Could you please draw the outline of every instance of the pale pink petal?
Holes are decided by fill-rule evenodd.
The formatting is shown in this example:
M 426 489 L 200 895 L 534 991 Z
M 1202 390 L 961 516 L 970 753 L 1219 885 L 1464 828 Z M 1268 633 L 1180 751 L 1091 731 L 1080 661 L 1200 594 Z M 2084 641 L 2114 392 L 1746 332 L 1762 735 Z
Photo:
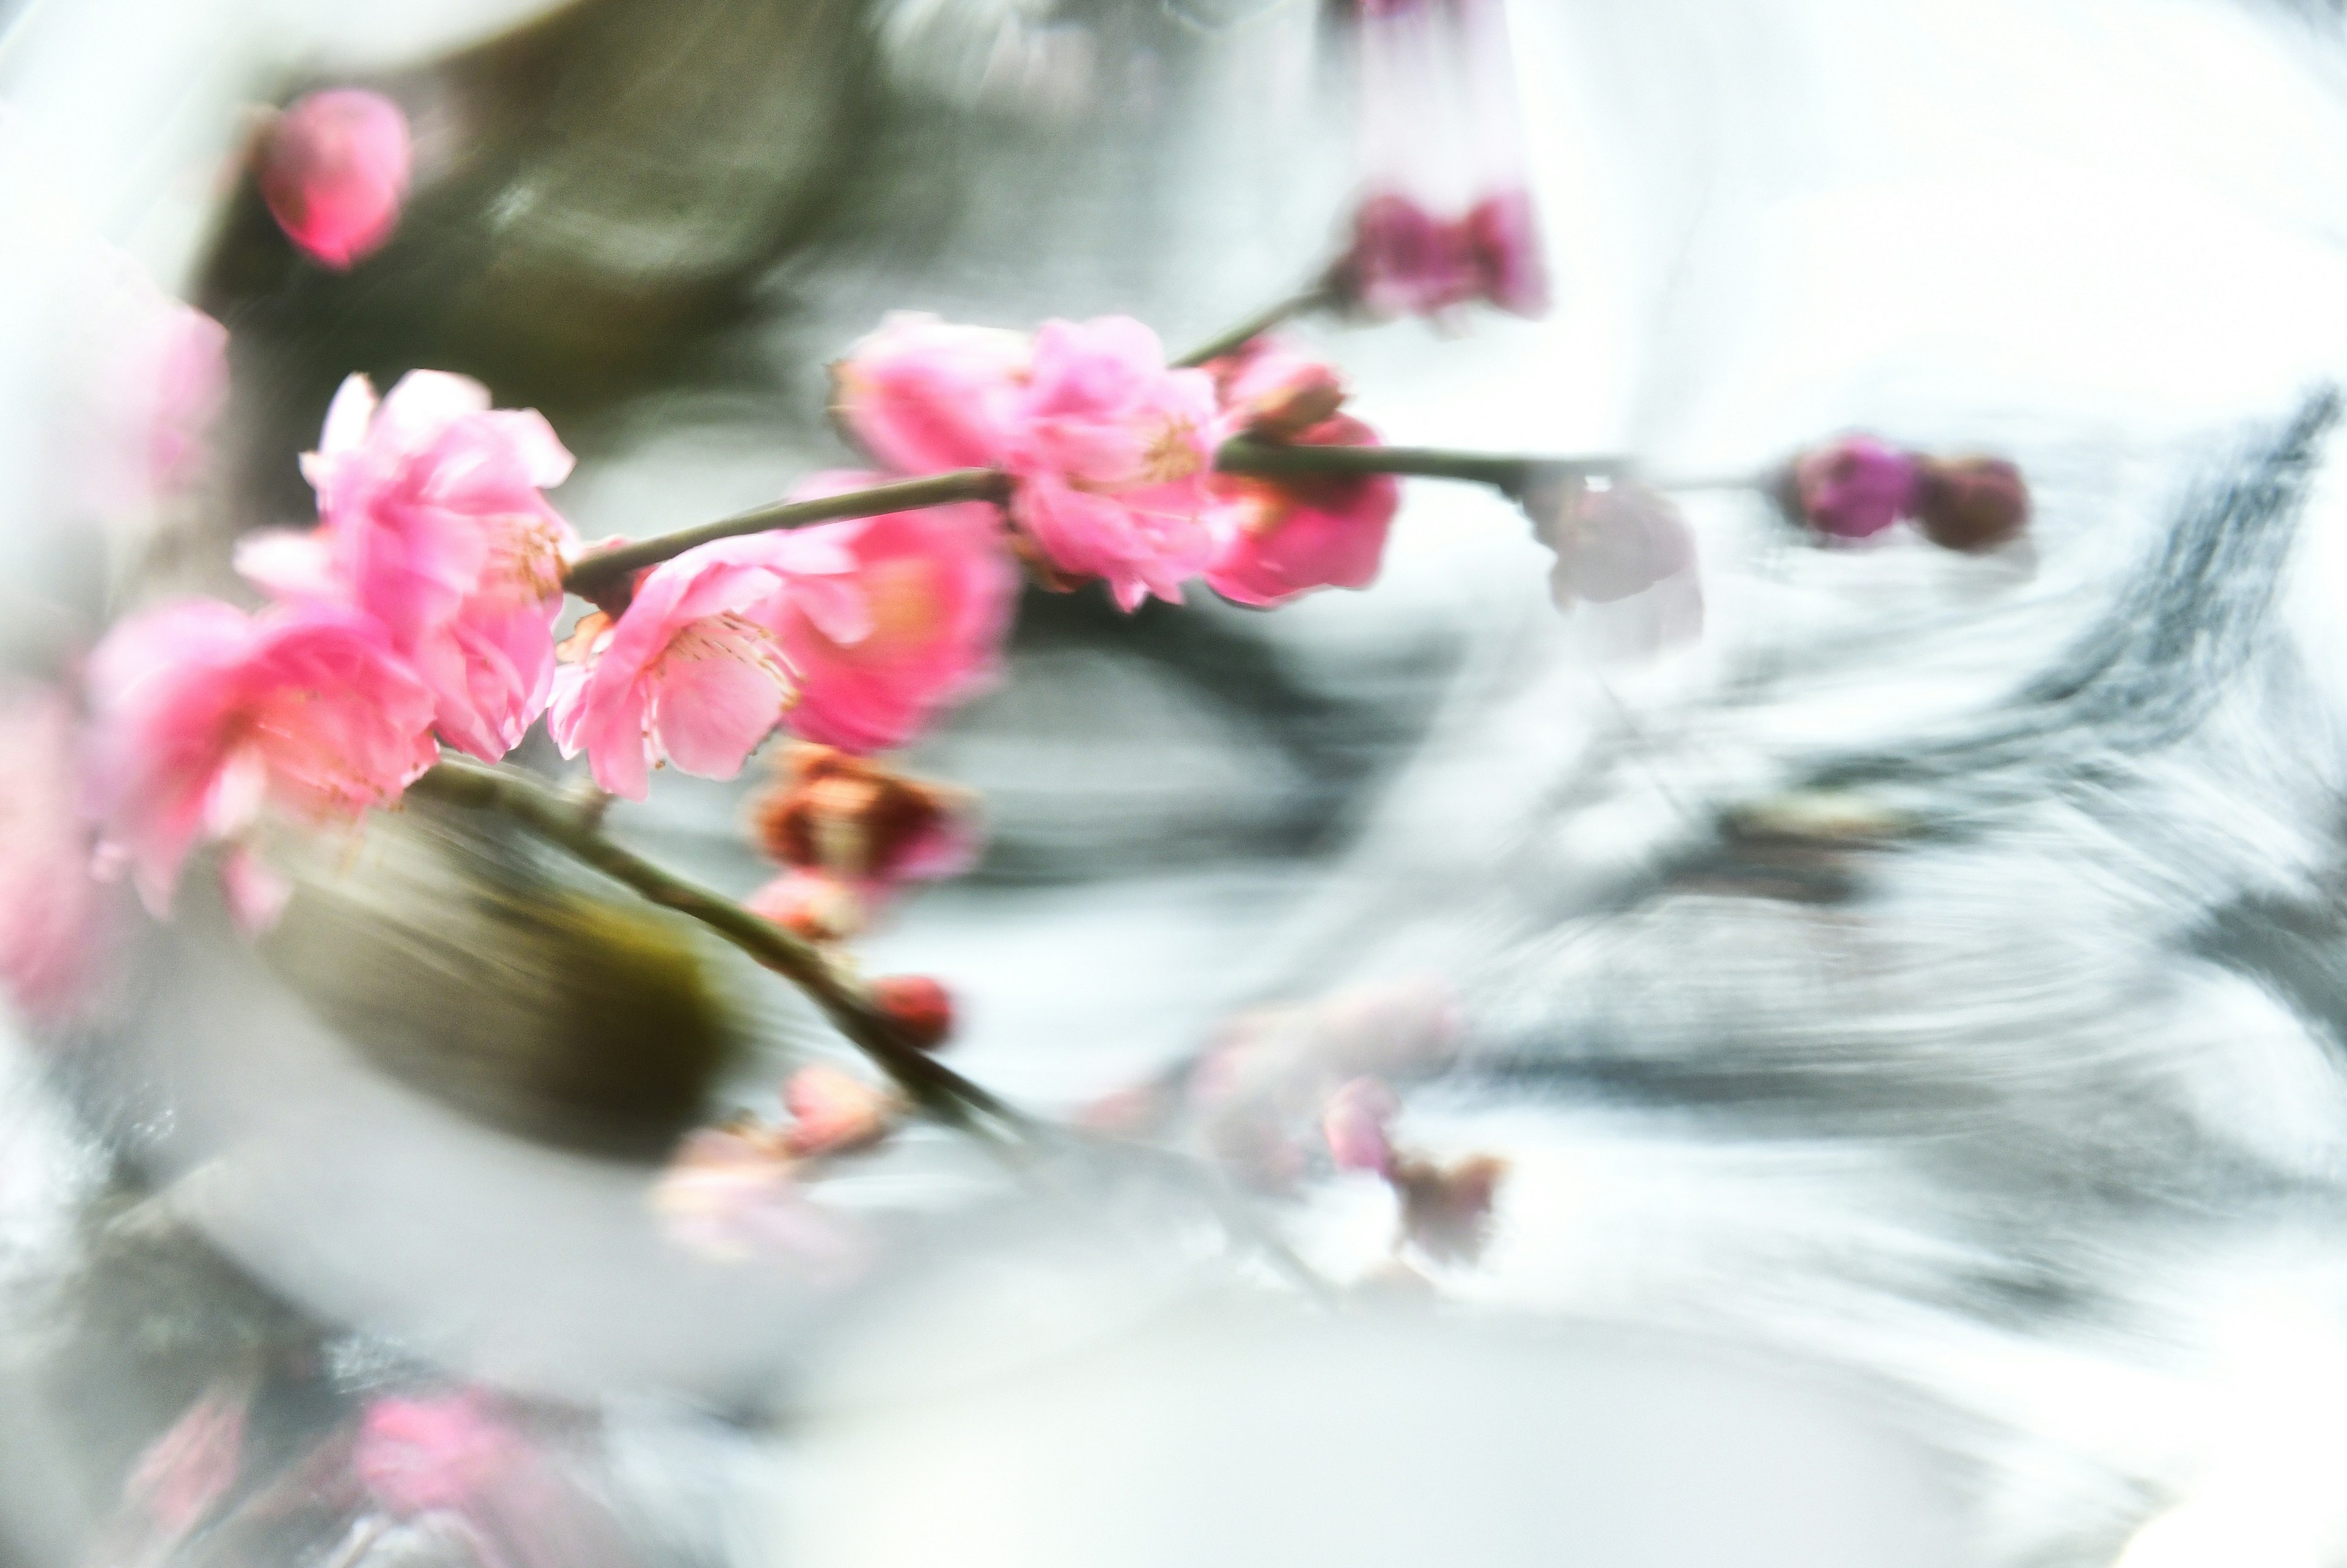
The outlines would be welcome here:
M 651 707 L 651 723 L 663 755 L 685 772 L 702 777 L 723 780 L 736 775 L 751 753 L 783 722 L 789 689 L 777 669 L 723 648 L 706 656 L 672 658 L 664 661 Z
M 248 848 L 232 848 L 220 861 L 220 880 L 228 908 L 238 931 L 250 938 L 263 935 L 276 926 L 294 891 L 292 883 Z
M 1391 1090 L 1377 1079 L 1362 1078 L 1350 1081 L 1329 1098 L 1322 1117 L 1323 1132 L 1335 1164 L 1341 1170 L 1383 1173 L 1391 1168 L 1395 1156 L 1389 1128 L 1399 1106 Z
M 282 230 L 296 246 L 329 268 L 345 270 L 384 243 L 397 223 L 411 175 L 412 151 L 407 120 L 398 106 L 378 93 L 343 87 L 312 94 L 285 109 L 272 128 L 260 151 L 259 182 L 265 200 Z
M 251 584 L 281 598 L 332 600 L 344 598 L 349 590 L 323 538 L 315 533 L 272 528 L 251 533 L 236 543 L 233 560 L 236 571 Z

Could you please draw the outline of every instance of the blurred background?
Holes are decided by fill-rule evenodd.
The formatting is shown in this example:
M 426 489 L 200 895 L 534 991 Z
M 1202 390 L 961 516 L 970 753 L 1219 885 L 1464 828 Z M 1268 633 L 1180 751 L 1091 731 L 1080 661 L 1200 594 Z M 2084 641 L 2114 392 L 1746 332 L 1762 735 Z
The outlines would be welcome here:
M 1287 1107 L 1279 1073 L 1194 1116 L 1186 1067 L 1236 1037 L 1299 1064 L 1446 996 L 1456 1033 L 1403 1095 L 1413 1145 L 1509 1163 L 1481 1256 L 1390 1281 L 1391 1197 L 1372 1179 L 1313 1171 L 1247 1203 L 1342 1298 L 1299 1296 L 1192 1184 L 1149 1169 L 1016 1179 L 943 1135 L 913 1135 L 825 1184 L 874 1249 L 853 1281 L 679 1254 L 645 1202 L 660 1162 L 689 1126 L 770 1104 L 786 1068 L 837 1048 L 783 987 L 521 842 L 419 804 L 316 858 L 278 932 L 251 948 L 199 896 L 171 927 L 135 925 L 96 1018 L 0 1046 L 0 1559 L 47 1563 L 443 1564 L 1287 1561 L 2284 1565 L 2347 1562 L 2335 1478 L 2347 1457 L 2347 643 L 2328 388 L 2347 364 L 2347 56 L 2332 6 L 2214 0 L 1526 0 L 1509 17 L 1555 306 L 1545 317 L 1302 327 L 1389 440 L 1501 451 L 1633 453 L 1659 476 L 1747 476 L 1840 429 L 2014 457 L 2036 498 L 2027 546 L 1974 559 L 1901 536 L 1863 551 L 1809 548 L 1752 491 L 1693 489 L 1704 632 L 1656 651 L 1628 610 L 1551 604 L 1548 555 L 1496 495 L 1414 485 L 1378 586 L 1266 613 L 1028 592 L 1006 680 L 907 759 L 983 796 L 989 852 L 864 948 L 870 971 L 934 973 L 961 999 L 958 1069 L 1047 1114 L 1153 1085 L 1169 1144 L 1208 1149 Z M 825 420 L 825 366 L 889 309 L 1001 325 L 1131 313 L 1184 348 L 1296 288 L 1328 262 L 1355 192 L 1358 93 L 1337 15 L 1298 0 L 36 1 L 0 9 L 0 645 L 19 674 L 68 672 L 115 609 L 186 588 L 235 596 L 233 540 L 313 515 L 297 464 L 343 376 L 446 368 L 547 414 L 581 464 L 552 499 L 586 536 L 642 536 L 752 507 L 852 455 Z M 390 244 L 347 273 L 306 261 L 271 220 L 249 164 L 269 107 L 354 82 L 392 96 L 415 129 L 414 193 Z M 167 501 L 88 492 L 108 345 L 147 289 L 189 300 L 229 328 L 231 394 L 200 482 Z M 614 833 L 732 894 L 765 875 L 743 835 L 743 781 L 668 779 Z

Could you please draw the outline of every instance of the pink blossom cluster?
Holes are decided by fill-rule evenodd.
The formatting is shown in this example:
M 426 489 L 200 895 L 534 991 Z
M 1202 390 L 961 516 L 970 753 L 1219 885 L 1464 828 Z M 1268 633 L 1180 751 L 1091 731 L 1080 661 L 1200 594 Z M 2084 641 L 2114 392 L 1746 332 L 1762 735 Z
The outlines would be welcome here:
M 1390 477 L 1275 482 L 1216 476 L 1214 452 L 1231 436 L 1323 445 L 1375 445 L 1369 427 L 1337 413 L 1344 391 L 1328 367 L 1262 340 L 1204 369 L 1168 367 L 1157 335 L 1131 318 L 1049 322 L 1030 338 L 898 313 L 835 366 L 835 409 L 845 427 L 876 459 L 902 475 L 993 467 L 1010 479 L 1009 545 L 1051 587 L 1068 588 L 1097 578 L 1129 611 L 1152 596 L 1177 604 L 1194 577 L 1236 602 L 1270 606 L 1317 587 L 1364 587 L 1375 578 L 1398 494 Z

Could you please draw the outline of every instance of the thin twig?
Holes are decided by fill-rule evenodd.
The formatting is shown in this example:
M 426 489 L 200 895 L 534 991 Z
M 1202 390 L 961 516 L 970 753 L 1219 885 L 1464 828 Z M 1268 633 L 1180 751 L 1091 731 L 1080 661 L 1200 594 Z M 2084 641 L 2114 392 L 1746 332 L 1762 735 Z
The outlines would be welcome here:
M 567 590 L 592 600 L 625 580 L 630 574 L 704 544 L 748 534 L 962 502 L 1008 500 L 1010 482 L 1001 472 L 983 467 L 952 470 L 814 499 L 773 504 L 704 525 L 654 537 L 579 558 L 565 576 Z
M 847 1039 L 883 1069 L 916 1102 L 942 1120 L 984 1137 L 1032 1143 L 1040 1129 L 1029 1117 L 907 1040 L 861 986 L 839 974 L 818 948 L 782 927 L 712 891 L 670 872 L 605 836 L 592 822 L 592 811 L 527 774 L 447 757 L 411 786 L 419 794 L 469 807 L 498 811 L 546 840 L 657 904 L 697 920 L 804 991 Z
M 1252 340 L 1297 316 L 1317 312 L 1334 302 L 1326 286 L 1317 286 L 1271 305 L 1173 363 L 1178 368 L 1194 368 L 1236 351 Z
M 1276 478 L 1390 475 L 1445 479 L 1488 485 L 1518 500 L 1541 479 L 1625 475 L 1633 469 L 1632 460 L 1620 456 L 1551 457 L 1521 455 L 1481 454 L 1423 447 L 1275 445 L 1241 437 L 1225 443 L 1216 455 L 1216 471 Z

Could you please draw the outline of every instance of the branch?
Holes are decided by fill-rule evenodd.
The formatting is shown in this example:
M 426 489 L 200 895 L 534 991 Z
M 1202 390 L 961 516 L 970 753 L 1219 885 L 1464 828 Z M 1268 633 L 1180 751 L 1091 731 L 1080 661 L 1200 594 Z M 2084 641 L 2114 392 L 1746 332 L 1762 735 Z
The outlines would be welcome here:
M 590 600 L 621 583 L 633 572 L 660 563 L 700 545 L 743 535 L 961 502 L 1007 500 L 1010 490 L 1007 477 L 994 469 L 972 468 L 952 470 L 814 499 L 774 504 L 698 527 L 658 536 L 579 559 L 565 575 L 564 588 Z
M 1561 457 L 1471 453 L 1423 447 L 1276 445 L 1239 436 L 1225 443 L 1217 452 L 1215 466 L 1218 472 L 1273 478 L 1348 477 L 1384 474 L 1485 484 L 1520 501 L 1535 482 L 1543 478 L 1626 475 L 1634 469 L 1632 460 L 1622 456 Z
M 791 980 L 815 1003 L 842 1034 L 883 1069 L 917 1103 L 944 1122 L 996 1141 L 1034 1142 L 1039 1129 L 1024 1114 L 907 1041 L 860 986 L 838 973 L 821 950 L 778 925 L 633 853 L 606 837 L 595 825 L 595 804 L 574 801 L 528 775 L 447 757 L 411 786 L 416 794 L 465 806 L 498 812 L 652 902 L 698 920 L 761 964 Z
M 1194 368 L 1240 349 L 1247 343 L 1295 317 L 1324 309 L 1335 302 L 1326 284 L 1318 285 L 1272 305 L 1174 362 L 1174 368 Z

